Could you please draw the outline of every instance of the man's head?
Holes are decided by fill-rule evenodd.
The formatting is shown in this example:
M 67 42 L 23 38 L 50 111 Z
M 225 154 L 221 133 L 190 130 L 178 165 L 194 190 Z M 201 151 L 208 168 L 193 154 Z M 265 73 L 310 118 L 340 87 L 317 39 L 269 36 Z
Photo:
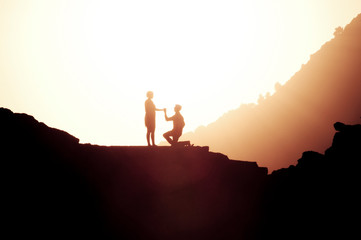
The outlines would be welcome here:
M 146 95 L 148 98 L 152 99 L 153 97 L 153 92 L 152 91 L 148 91 Z
M 182 106 L 177 104 L 176 104 L 174 108 L 175 113 L 176 112 L 179 112 L 182 108 Z

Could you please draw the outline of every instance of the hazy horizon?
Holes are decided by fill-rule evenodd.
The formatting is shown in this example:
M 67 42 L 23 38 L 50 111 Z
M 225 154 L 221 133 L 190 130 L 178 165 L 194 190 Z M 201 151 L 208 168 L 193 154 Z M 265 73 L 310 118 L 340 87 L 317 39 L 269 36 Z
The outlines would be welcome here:
M 243 103 L 256 102 L 260 94 L 272 93 L 276 82 L 283 84 L 293 76 L 324 43 L 332 39 L 336 27 L 343 27 L 361 12 L 361 2 L 355 0 L 330 2 L 325 0 L 288 2 L 283 0 L 269 2 L 264 0 L 250 1 L 184 1 L 177 3 L 166 1 L 133 1 L 129 3 L 114 1 L 40 1 L 11 1 L 1 0 L 0 5 L 0 64 L 0 103 L 15 112 L 25 112 L 50 126 L 64 130 L 77 137 L 83 142 L 105 145 L 145 145 L 144 103 L 148 89 L 154 91 L 154 102 L 158 108 L 166 108 L 171 111 L 175 103 L 181 103 L 186 124 L 184 132 L 194 131 L 197 127 L 211 123 L 227 112 L 238 107 Z M 171 128 L 171 124 L 165 122 L 162 113 L 157 114 L 156 142 L 163 141 L 161 134 Z

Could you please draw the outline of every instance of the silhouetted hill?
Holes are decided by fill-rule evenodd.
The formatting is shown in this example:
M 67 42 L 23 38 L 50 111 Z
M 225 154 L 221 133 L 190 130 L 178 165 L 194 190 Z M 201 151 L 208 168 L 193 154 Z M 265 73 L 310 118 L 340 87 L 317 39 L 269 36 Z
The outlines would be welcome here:
M 209 145 L 211 150 L 222 152 L 234 159 L 246 159 L 255 161 L 261 166 L 265 166 L 272 170 L 294 164 L 300 152 L 306 149 L 322 152 L 328 147 L 333 133 L 331 129 L 332 124 L 337 121 L 352 123 L 358 123 L 361 115 L 361 13 L 348 25 L 343 29 L 338 29 L 335 38 L 324 44 L 319 51 L 310 56 L 310 60 L 284 85 L 276 84 L 276 93 L 270 96 L 260 98 L 258 104 L 241 105 L 238 109 L 229 112 L 210 125 L 198 129 L 193 133 L 184 134 L 183 139 L 191 140 L 195 144 Z
M 0 152 L 2 168 L 2 212 L 3 234 L 12 238 L 61 239 L 242 239 L 323 239 L 338 236 L 344 239 L 358 234 L 355 211 L 359 204 L 359 176 L 361 153 L 361 125 L 335 124 L 336 133 L 331 147 L 323 154 L 310 151 L 304 152 L 297 165 L 275 171 L 267 176 L 267 169 L 258 167 L 255 162 L 233 161 L 223 154 L 210 152 L 207 147 L 188 147 L 182 148 L 160 147 L 129 147 L 115 146 L 109 147 L 78 143 L 78 139 L 62 131 L 48 127 L 25 114 L 14 114 L 9 109 L 0 108 Z
M 263 239 L 267 238 L 274 239 L 329 239 L 333 238 L 346 239 L 351 239 L 359 236 L 359 227 L 355 217 L 360 201 L 360 195 L 357 191 L 360 187 L 361 135 L 361 125 L 345 125 L 339 122 L 334 124 L 334 128 L 338 131 L 334 136 L 332 146 L 326 150 L 325 154 L 309 151 L 303 153 L 296 166 L 291 166 L 286 169 L 281 169 L 273 172 L 268 178 L 265 194 L 262 215 L 264 219 L 260 232 Z
M 78 139 L 62 131 L 48 127 L 25 114 L 14 114 L 9 110 L 0 108 L 1 152 L 3 168 L 7 170 L 4 175 L 6 189 L 3 193 L 7 213 L 3 216 L 7 221 L 7 227 L 15 235 L 51 239 L 58 238 L 67 239 L 69 235 L 73 238 L 158 239 L 221 239 L 234 236 L 242 237 L 251 233 L 248 227 L 255 226 L 255 216 L 254 211 L 258 208 L 260 189 L 267 175 L 267 169 L 258 167 L 256 163 L 243 161 L 232 161 L 222 154 L 209 152 L 207 147 L 190 147 L 182 148 L 160 147 L 153 148 L 145 147 L 107 147 L 78 143 Z

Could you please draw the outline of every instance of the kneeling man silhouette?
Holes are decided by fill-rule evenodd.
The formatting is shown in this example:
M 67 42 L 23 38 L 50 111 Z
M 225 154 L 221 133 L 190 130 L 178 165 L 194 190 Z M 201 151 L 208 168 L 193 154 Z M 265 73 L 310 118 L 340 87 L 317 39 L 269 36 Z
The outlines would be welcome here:
M 185 125 L 184 119 L 182 115 L 180 114 L 180 110 L 183 108 L 179 105 L 175 105 L 174 109 L 175 113 L 172 117 L 168 117 L 166 111 L 166 109 L 164 109 L 164 112 L 166 121 L 173 121 L 173 129 L 163 134 L 164 138 L 173 146 L 175 146 L 177 143 L 179 139 L 182 134 L 183 129 Z

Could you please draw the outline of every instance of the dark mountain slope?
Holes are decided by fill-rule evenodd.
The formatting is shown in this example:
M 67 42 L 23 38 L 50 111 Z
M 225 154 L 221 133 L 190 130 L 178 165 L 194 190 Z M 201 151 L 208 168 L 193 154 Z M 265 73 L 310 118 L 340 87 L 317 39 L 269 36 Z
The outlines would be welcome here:
M 337 131 L 334 137 L 332 145 L 324 155 L 313 151 L 304 152 L 296 165 L 291 167 L 274 171 L 269 177 L 266 188 L 262 213 L 264 220 L 260 231 L 261 239 L 269 238 L 274 239 L 327 239 L 331 238 L 350 239 L 360 235 L 358 225 L 355 219 L 361 198 L 358 191 L 360 187 L 361 145 L 361 125 L 345 125 L 337 122 L 334 127 Z
M 331 129 L 334 122 L 339 121 L 351 123 L 358 123 L 361 116 L 361 15 L 359 15 L 330 41 L 323 45 L 321 49 L 310 57 L 309 62 L 302 67 L 284 86 L 277 85 L 275 94 L 259 101 L 259 105 L 243 105 L 239 108 L 229 112 L 212 124 L 198 129 L 193 133 L 185 134 L 183 138 L 191 140 L 195 144 L 209 145 L 212 150 L 222 152 L 234 159 L 245 159 L 256 161 L 259 165 L 268 167 L 271 171 L 294 163 L 300 153 L 306 149 L 322 152 L 330 145 L 333 133 Z
M 333 237 L 344 239 L 355 238 L 359 234 L 356 210 L 359 206 L 361 146 L 361 125 L 335 124 L 336 133 L 331 147 L 323 154 L 310 151 L 304 152 L 297 165 L 275 171 L 267 176 L 267 169 L 258 167 L 255 162 L 233 161 L 221 154 L 209 152 L 207 147 L 172 148 L 168 147 L 109 147 L 79 144 L 77 139 L 62 131 L 50 128 L 25 114 L 14 114 L 9 110 L 0 108 L 0 158 L 2 173 L 2 210 L 3 234 L 11 238 L 62 239 L 306 239 L 327 239 Z
M 37 236 L 37 238 L 73 238 L 160 239 L 220 239 L 224 237 L 244 237 L 252 233 L 251 229 L 255 229 L 260 190 L 267 175 L 267 169 L 258 167 L 256 163 L 241 161 L 231 161 L 225 155 L 209 152 L 207 147 L 191 147 L 175 149 L 170 147 L 109 147 L 79 144 L 77 139 L 62 131 L 50 128 L 25 114 L 15 114 L 6 109 L 0 109 L 1 145 L 0 149 L 6 187 L 3 193 L 5 201 L 3 206 L 7 213 L 3 216 L 7 221 L 7 228 L 16 236 Z

